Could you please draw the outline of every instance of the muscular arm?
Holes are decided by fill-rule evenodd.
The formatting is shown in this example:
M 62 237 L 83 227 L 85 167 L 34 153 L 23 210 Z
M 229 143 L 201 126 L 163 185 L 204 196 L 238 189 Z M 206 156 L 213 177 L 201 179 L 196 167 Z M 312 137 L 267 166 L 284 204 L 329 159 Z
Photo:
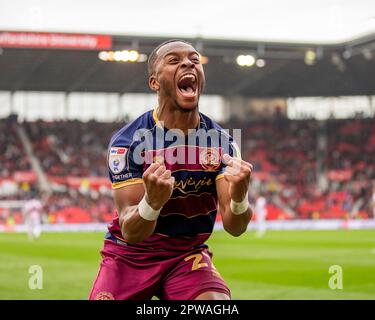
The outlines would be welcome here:
M 119 215 L 119 222 L 122 234 L 125 240 L 132 244 L 143 241 L 153 233 L 156 225 L 156 221 L 150 221 L 143 218 L 139 213 L 138 206 L 144 196 L 145 196 L 147 203 L 155 210 L 159 210 L 170 197 L 173 190 L 174 179 L 171 175 L 171 172 L 161 165 L 157 163 L 153 163 L 143 174 L 143 184 L 137 184 L 124 187 L 114 191 L 114 199 Z
M 114 198 L 119 217 L 119 222 L 124 239 L 128 242 L 132 244 L 142 241 L 152 234 L 156 225 L 156 221 L 149 221 L 142 218 L 139 214 L 138 209 L 138 205 L 145 193 L 145 190 L 143 184 L 135 184 L 114 190 Z
M 223 178 L 216 181 L 216 187 L 218 196 L 219 206 L 219 211 L 222 217 L 223 224 L 225 231 L 234 236 L 239 236 L 245 232 L 250 221 L 252 217 L 253 213 L 250 207 L 250 205 L 246 212 L 240 215 L 236 215 L 232 213 L 230 207 L 230 203 L 231 199 L 228 191 L 229 187 L 229 183 Z
M 231 210 L 230 203 L 232 199 L 237 202 L 241 202 L 247 195 L 252 167 L 252 165 L 244 161 L 228 157 L 229 163 L 223 178 L 216 180 L 216 188 L 218 196 L 219 207 L 219 211 L 222 217 L 223 225 L 224 229 L 233 236 L 239 236 L 245 232 L 250 221 L 253 213 L 250 207 L 243 213 L 239 215 L 235 215 Z M 236 167 L 232 162 L 236 162 L 238 166 Z

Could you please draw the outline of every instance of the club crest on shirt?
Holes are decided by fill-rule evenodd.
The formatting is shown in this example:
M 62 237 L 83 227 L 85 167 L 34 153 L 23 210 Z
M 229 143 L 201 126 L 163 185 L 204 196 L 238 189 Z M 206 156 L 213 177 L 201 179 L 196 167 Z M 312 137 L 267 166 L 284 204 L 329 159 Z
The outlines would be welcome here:
M 219 168 L 221 161 L 221 156 L 219 150 L 215 148 L 206 148 L 201 151 L 200 150 L 199 158 L 199 162 L 204 169 L 209 170 L 207 169 L 214 170 L 215 170 Z
M 95 296 L 95 300 L 114 300 L 114 299 L 113 295 L 109 292 L 100 292 Z
M 109 151 L 108 160 L 108 164 L 110 169 L 113 174 L 118 174 L 122 172 L 124 170 L 125 166 L 125 157 L 127 150 L 127 148 L 121 147 L 111 147 Z

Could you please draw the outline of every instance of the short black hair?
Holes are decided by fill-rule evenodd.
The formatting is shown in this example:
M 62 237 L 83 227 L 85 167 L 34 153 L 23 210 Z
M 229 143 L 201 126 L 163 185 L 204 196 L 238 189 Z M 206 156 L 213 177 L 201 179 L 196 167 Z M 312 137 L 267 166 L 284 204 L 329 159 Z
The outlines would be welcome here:
M 157 51 L 162 47 L 170 43 L 176 42 L 180 42 L 193 46 L 192 44 L 184 40 L 180 39 L 170 39 L 158 45 L 151 53 L 148 59 L 147 65 L 148 69 L 148 73 L 150 77 L 154 71 L 154 65 L 158 55 L 157 56 Z

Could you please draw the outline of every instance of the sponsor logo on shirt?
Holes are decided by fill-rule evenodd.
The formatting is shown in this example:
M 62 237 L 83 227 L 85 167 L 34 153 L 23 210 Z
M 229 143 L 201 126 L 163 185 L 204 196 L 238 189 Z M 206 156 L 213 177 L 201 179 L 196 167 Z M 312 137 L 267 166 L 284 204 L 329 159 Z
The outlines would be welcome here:
M 113 177 L 114 180 L 123 180 L 132 178 L 132 173 L 127 173 L 125 174 L 120 174 L 116 175 L 116 173 Z
M 126 148 L 118 147 L 112 147 L 110 151 L 110 154 L 113 155 L 123 155 L 125 154 L 127 150 Z

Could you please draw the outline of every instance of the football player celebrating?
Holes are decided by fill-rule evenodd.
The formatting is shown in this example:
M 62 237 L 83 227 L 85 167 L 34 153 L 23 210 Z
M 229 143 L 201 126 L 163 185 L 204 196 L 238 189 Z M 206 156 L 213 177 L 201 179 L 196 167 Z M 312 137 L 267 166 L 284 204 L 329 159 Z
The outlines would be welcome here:
M 151 54 L 148 61 L 149 87 L 158 94 L 158 107 L 145 113 L 118 131 L 111 139 L 108 154 L 108 164 L 117 212 L 105 238 L 100 269 L 90 294 L 90 299 L 150 299 L 154 296 L 164 299 L 184 300 L 195 299 L 205 299 L 209 300 L 230 299 L 230 290 L 212 262 L 212 254 L 205 243 L 213 229 L 217 211 L 221 213 L 224 229 L 233 236 L 239 236 L 245 232 L 252 215 L 248 200 L 248 191 L 252 167 L 250 163 L 241 160 L 239 149 L 233 139 L 217 124 L 199 111 L 198 104 L 205 82 L 205 77 L 199 54 L 190 43 L 180 40 L 170 40 L 159 45 Z M 221 138 L 218 143 L 210 143 L 203 148 L 199 143 L 199 139 L 191 136 L 192 129 L 203 132 L 217 132 Z M 186 155 L 194 155 L 198 161 L 186 161 Z M 173 134 L 177 139 L 168 139 Z M 229 146 L 225 152 L 224 143 Z

